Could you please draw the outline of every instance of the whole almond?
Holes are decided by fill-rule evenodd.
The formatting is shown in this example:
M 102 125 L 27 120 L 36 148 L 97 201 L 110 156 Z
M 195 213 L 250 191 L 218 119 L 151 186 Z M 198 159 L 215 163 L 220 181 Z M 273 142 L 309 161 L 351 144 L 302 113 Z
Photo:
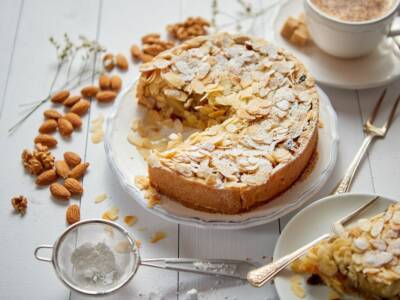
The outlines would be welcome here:
M 114 62 L 114 58 L 113 54 L 109 53 L 108 53 L 104 55 L 103 60 L 103 65 L 105 69 L 109 72 L 112 71 L 115 65 Z
M 70 171 L 70 168 L 68 164 L 63 160 L 60 160 L 55 162 L 55 169 L 57 174 L 61 177 L 65 179 L 66 178 L 67 178 Z
M 63 200 L 67 200 L 71 197 L 71 193 L 62 185 L 58 183 L 52 183 L 50 186 L 50 191 L 53 196 L 58 199 Z
M 80 164 L 81 160 L 80 156 L 77 154 L 73 152 L 69 151 L 64 153 L 64 159 L 69 166 L 73 168 L 74 167 Z
M 75 129 L 81 127 L 82 123 L 81 118 L 80 116 L 74 113 L 70 112 L 63 117 L 66 119 L 70 122 Z
M 128 62 L 126 58 L 123 54 L 116 54 L 115 59 L 115 63 L 118 69 L 120 69 L 122 71 L 126 71 L 128 68 Z
M 73 95 L 75 96 L 71 96 L 66 99 L 63 103 L 64 105 L 70 107 L 68 106 L 72 106 L 76 103 L 81 99 L 81 96 L 79 95 Z
M 75 166 L 70 172 L 68 176 L 69 178 L 73 178 L 78 179 L 82 177 L 86 171 L 89 166 L 89 163 L 85 162 L 87 163 L 81 163 Z
M 106 90 L 110 89 L 110 86 L 111 82 L 110 77 L 106 74 L 102 74 L 99 78 L 99 86 L 101 90 Z
M 81 99 L 71 107 L 70 112 L 74 113 L 81 116 L 81 115 L 85 114 L 88 110 L 90 106 L 90 102 L 89 101 L 85 99 Z
M 121 76 L 115 75 L 113 76 L 112 76 L 110 81 L 111 85 L 111 90 L 118 92 L 121 89 L 122 85 L 122 81 L 120 77 Z
M 142 53 L 142 52 L 138 46 L 136 45 L 132 45 L 130 49 L 131 54 L 132 58 L 136 60 L 140 59 L 140 57 Z
M 58 128 L 61 135 L 66 137 L 71 135 L 73 131 L 74 128 L 70 121 L 65 118 L 59 118 L 58 121 Z
M 61 117 L 62 117 L 61 112 L 60 114 L 57 110 L 51 109 L 45 110 L 43 114 L 45 118 L 50 119 L 57 119 Z
M 73 178 L 67 178 L 64 182 L 64 187 L 66 187 L 71 194 L 82 194 L 83 192 L 83 187 L 82 185 L 77 179 Z
M 154 58 L 153 56 L 143 53 L 142 53 L 140 57 L 140 58 L 144 63 L 149 62 Z
M 96 86 L 85 86 L 81 91 L 82 96 L 87 98 L 95 96 L 99 90 L 100 89 Z
M 70 93 L 68 90 L 63 90 L 53 94 L 52 98 L 51 96 L 51 101 L 54 103 L 61 103 L 63 102 L 69 97 Z
M 74 204 L 73 204 L 69 206 L 66 211 L 66 220 L 69 225 L 71 225 L 75 223 L 80 221 L 80 209 L 78 205 Z
M 102 102 L 109 102 L 113 101 L 116 97 L 117 94 L 113 91 L 101 91 L 97 93 L 96 97 L 97 101 Z
M 46 146 L 50 148 L 54 147 L 57 145 L 57 141 L 53 136 L 46 134 L 40 134 L 34 139 L 34 143 L 36 144 L 40 144 L 39 143 Z
M 57 126 L 57 121 L 53 119 L 49 119 L 42 123 L 42 124 L 39 128 L 39 132 L 42 133 L 51 133 L 55 131 L 56 131 L 58 124 Z
M 55 170 L 54 169 L 50 169 L 41 173 L 36 179 L 36 184 L 41 186 L 46 185 L 47 185 L 53 182 L 57 179 L 57 175 Z

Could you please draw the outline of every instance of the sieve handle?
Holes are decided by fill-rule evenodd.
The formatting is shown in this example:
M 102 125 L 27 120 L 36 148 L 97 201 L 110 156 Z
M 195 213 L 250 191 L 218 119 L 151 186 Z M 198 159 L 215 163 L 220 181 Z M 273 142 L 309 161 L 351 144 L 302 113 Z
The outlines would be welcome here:
M 35 249 L 34 254 L 35 258 L 40 261 L 51 262 L 52 262 L 52 258 L 45 257 L 40 255 L 39 253 L 41 249 L 53 249 L 53 246 L 51 245 L 40 245 Z

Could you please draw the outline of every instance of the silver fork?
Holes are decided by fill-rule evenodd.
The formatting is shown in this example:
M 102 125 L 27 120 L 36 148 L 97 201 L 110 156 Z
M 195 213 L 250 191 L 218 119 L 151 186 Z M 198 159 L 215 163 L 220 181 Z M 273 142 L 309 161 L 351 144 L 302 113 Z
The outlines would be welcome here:
M 321 241 L 331 238 L 334 234 L 333 233 L 338 224 L 342 226 L 346 226 L 357 216 L 363 212 L 379 199 L 379 196 L 377 196 L 349 214 L 345 216 L 333 224 L 332 225 L 332 232 L 324 234 L 314 240 L 291 253 L 287 255 L 282 257 L 275 261 L 269 264 L 256 269 L 251 271 L 247 275 L 247 279 L 249 283 L 256 287 L 260 287 L 272 279 L 281 271 L 292 262 L 307 253 L 308 250 L 317 244 Z
M 383 126 L 379 127 L 373 125 L 380 108 L 381 104 L 384 100 L 387 89 L 385 89 L 382 93 L 378 101 L 375 106 L 371 116 L 364 125 L 364 131 L 366 135 L 362 144 L 349 166 L 345 173 L 343 178 L 335 189 L 332 194 L 338 194 L 348 192 L 349 190 L 357 169 L 373 139 L 376 137 L 384 138 L 391 124 L 400 100 L 400 94 L 397 99 L 393 105 L 388 117 L 386 121 Z

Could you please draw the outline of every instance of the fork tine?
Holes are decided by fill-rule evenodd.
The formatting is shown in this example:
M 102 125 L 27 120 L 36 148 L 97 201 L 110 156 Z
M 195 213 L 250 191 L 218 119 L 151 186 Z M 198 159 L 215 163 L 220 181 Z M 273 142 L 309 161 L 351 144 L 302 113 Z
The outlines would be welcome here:
M 381 197 L 379 196 L 376 197 L 370 200 L 363 205 L 352 212 L 346 216 L 337 221 L 337 223 L 339 223 L 343 225 L 344 226 L 352 220 L 357 216 L 363 212 L 367 209 L 375 202 Z
M 378 112 L 380 108 L 380 106 L 386 94 L 387 90 L 387 88 L 385 88 L 380 97 L 374 108 L 373 112 L 371 116 L 367 122 L 371 123 L 372 124 L 374 122 Z
M 390 112 L 388 120 L 385 123 L 383 128 L 385 129 L 383 130 L 387 130 L 390 126 L 392 122 L 394 116 L 397 109 L 397 107 L 400 101 L 400 95 L 399 95 L 394 104 Z

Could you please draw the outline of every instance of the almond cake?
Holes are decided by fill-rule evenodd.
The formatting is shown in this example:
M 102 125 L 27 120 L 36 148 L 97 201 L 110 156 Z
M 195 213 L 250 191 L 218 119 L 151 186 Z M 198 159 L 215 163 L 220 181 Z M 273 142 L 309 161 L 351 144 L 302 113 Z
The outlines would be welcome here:
M 147 160 L 150 183 L 158 192 L 195 209 L 218 213 L 235 214 L 248 210 L 269 200 L 288 189 L 296 180 L 308 164 L 317 145 L 319 112 L 319 99 L 313 78 L 299 61 L 283 49 L 279 49 L 264 40 L 247 36 L 221 33 L 213 35 L 197 37 L 158 55 L 152 61 L 141 66 L 141 74 L 136 87 L 136 99 L 160 118 L 177 121 L 197 131 L 165 150 L 152 150 Z
M 292 264 L 292 269 L 296 272 L 301 273 L 316 274 L 330 287 L 340 295 L 347 294 L 357 295 L 369 299 L 400 299 L 400 267 L 399 263 L 400 251 L 400 204 L 394 204 L 389 206 L 386 212 L 377 215 L 369 219 L 361 219 L 353 226 L 348 229 L 339 231 L 333 238 L 321 242 L 310 250 L 306 255 Z

